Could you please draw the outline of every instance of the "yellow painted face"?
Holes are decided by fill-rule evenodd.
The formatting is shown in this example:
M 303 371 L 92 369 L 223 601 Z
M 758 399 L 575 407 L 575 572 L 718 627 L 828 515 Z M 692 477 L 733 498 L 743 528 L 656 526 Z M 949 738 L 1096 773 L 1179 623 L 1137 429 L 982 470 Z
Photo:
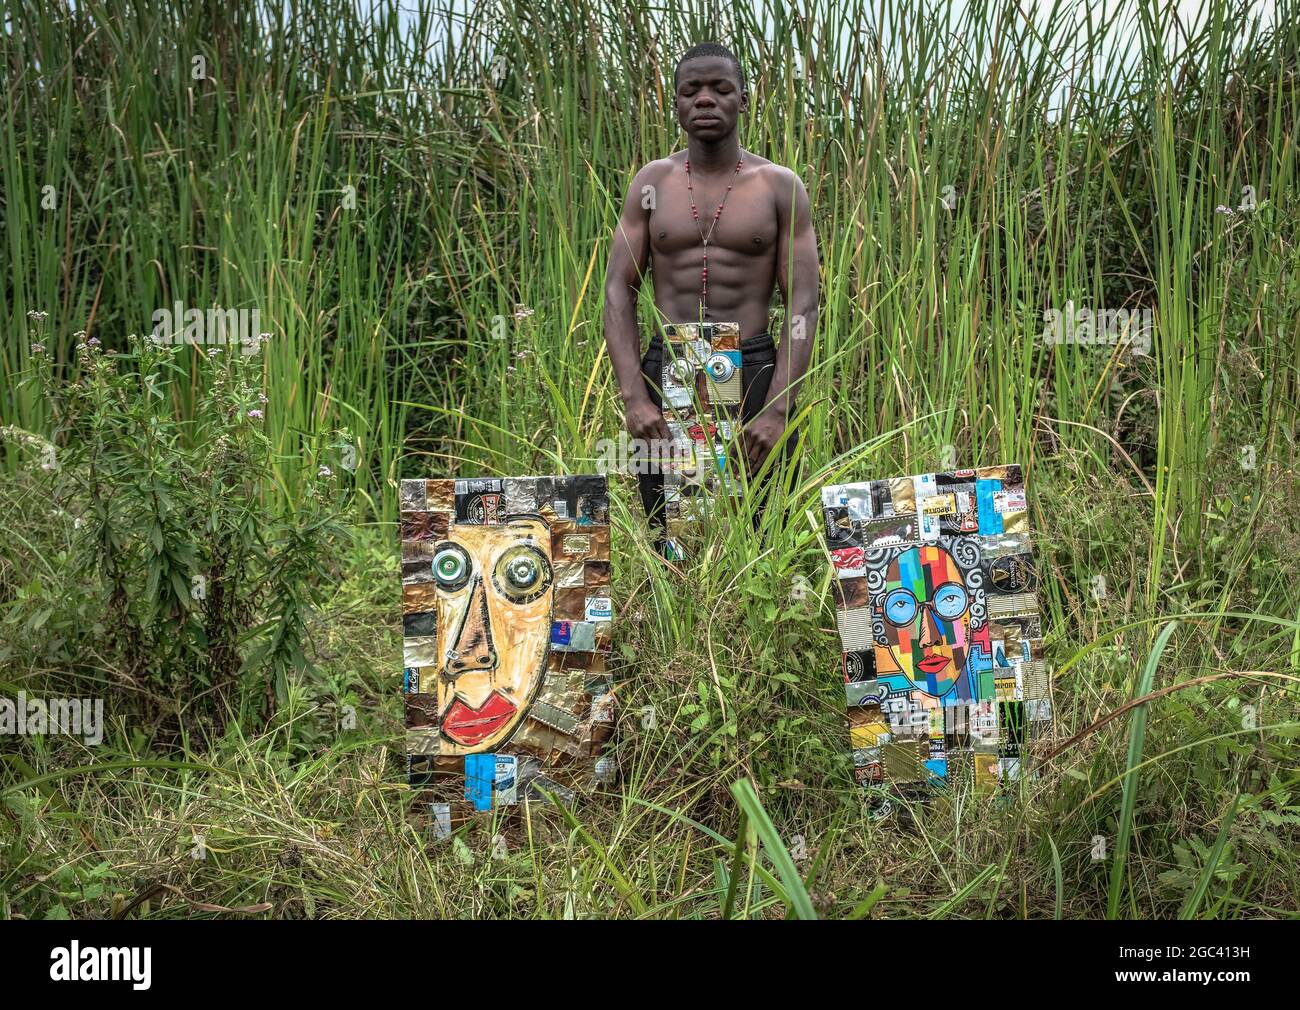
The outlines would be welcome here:
M 436 586 L 438 669 L 436 686 L 441 752 L 454 755 L 490 751 L 510 738 L 529 708 L 544 678 L 550 639 L 554 589 L 549 525 L 541 518 L 518 517 L 503 525 L 451 525 L 447 539 L 435 546 L 432 567 Z

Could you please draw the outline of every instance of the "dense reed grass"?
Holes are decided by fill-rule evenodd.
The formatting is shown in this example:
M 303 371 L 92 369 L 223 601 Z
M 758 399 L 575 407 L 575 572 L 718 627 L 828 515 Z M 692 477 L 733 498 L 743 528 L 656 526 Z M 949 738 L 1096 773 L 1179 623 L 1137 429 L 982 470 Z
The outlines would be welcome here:
M 272 337 L 261 358 L 286 501 L 300 494 L 300 461 L 315 432 L 350 428 L 363 523 L 348 583 L 316 620 L 313 680 L 357 705 L 360 728 L 343 732 L 295 693 L 271 726 L 232 727 L 214 752 L 150 755 L 148 731 L 124 721 L 112 743 L 90 755 L 39 740 L 9 764 L 3 901 L 9 914 L 99 914 L 148 892 L 132 914 L 188 914 L 162 882 L 199 901 L 299 915 L 1293 916 L 1297 913 L 1296 688 L 1300 674 L 1296 426 L 1300 387 L 1296 137 L 1300 19 L 1286 0 L 1266 26 L 1238 5 L 1213 2 L 1195 31 L 1176 32 L 1166 4 L 1121 5 L 1109 22 L 1090 5 L 1059 5 L 1030 20 L 1016 3 L 801 2 L 726 7 L 555 0 L 519 5 L 291 3 L 284 6 L 8 3 L 5 8 L 0 313 L 6 321 L 0 421 L 50 434 L 50 406 L 33 392 L 26 313 L 47 310 L 52 368 L 73 369 L 76 330 L 118 349 L 163 305 L 256 307 Z M 806 466 L 755 534 L 747 521 L 719 527 L 678 570 L 654 559 L 628 485 L 617 485 L 616 593 L 622 673 L 621 787 L 565 813 L 534 810 L 427 849 L 402 821 L 393 519 L 398 476 L 586 471 L 621 422 L 600 328 L 603 269 L 621 197 L 637 166 L 682 145 L 667 88 L 678 52 L 711 37 L 737 49 L 752 89 L 742 145 L 798 171 L 813 198 L 823 269 L 818 346 L 800 409 Z M 826 571 L 811 516 L 819 483 L 1015 460 L 1027 464 L 1063 750 L 1008 799 L 953 795 L 876 824 L 850 782 Z M 1044 312 L 1150 310 L 1149 355 L 1113 344 L 1048 342 Z M 203 424 L 207 381 L 194 365 L 167 386 L 177 413 Z M 14 651 L 10 685 L 68 684 L 69 673 L 22 662 Z M 10 568 L 30 566 L 40 544 L 7 547 Z M 186 858 L 199 832 L 215 855 Z

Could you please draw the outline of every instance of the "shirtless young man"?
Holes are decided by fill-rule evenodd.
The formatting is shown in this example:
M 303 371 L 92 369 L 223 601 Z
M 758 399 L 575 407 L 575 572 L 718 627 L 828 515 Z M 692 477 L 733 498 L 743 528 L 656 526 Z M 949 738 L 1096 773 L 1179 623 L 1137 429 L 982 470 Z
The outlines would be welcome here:
M 663 336 L 657 328 L 643 359 L 636 317 L 637 294 L 649 263 L 659 323 L 738 322 L 742 357 L 743 457 L 755 473 L 784 433 L 794 409 L 795 392 L 810 360 L 818 313 L 818 254 L 808 195 L 800 179 L 788 169 L 741 148 L 736 126 L 750 99 L 737 58 L 723 46 L 707 43 L 690 48 L 677 63 L 674 82 L 677 117 L 688 138 L 687 149 L 643 166 L 630 183 L 610 253 L 605 283 L 604 334 L 625 407 L 625 427 L 632 439 L 669 439 L 658 390 L 663 360 Z M 663 476 L 653 473 L 639 476 L 642 503 L 663 545 Z M 786 309 L 779 350 L 768 330 L 772 292 L 779 288 Z M 795 450 L 794 434 L 786 440 L 786 452 Z

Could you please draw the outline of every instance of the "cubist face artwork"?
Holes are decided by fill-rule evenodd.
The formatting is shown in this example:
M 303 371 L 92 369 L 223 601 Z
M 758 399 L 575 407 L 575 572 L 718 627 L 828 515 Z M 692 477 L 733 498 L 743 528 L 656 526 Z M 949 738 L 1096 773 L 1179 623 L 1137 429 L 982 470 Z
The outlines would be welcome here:
M 967 586 L 967 573 L 946 548 L 936 545 L 910 548 L 890 562 L 885 574 L 885 583 L 876 599 L 877 671 L 899 670 L 906 675 L 916 689 L 941 700 L 956 691 L 956 697 L 969 701 L 974 695 L 974 671 L 968 668 L 972 627 L 972 598 L 978 587 Z
M 461 754 L 490 750 L 509 740 L 535 698 L 546 672 L 553 607 L 553 574 L 549 525 L 541 517 L 512 516 L 502 525 L 451 525 L 447 540 L 435 546 L 432 562 L 436 593 L 439 662 L 436 682 L 437 708 L 444 753 Z
M 832 568 L 855 779 L 867 788 L 920 788 L 969 779 L 980 789 L 1018 780 L 1054 731 L 1050 673 L 1044 654 L 1024 470 L 1015 463 L 826 486 L 822 492 L 825 543 Z

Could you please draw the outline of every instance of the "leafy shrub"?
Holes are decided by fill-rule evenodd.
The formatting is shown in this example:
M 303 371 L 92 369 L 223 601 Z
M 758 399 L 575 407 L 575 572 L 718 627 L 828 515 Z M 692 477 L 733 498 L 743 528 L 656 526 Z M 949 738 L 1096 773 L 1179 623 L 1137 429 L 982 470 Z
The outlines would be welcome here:
M 263 430 L 264 415 L 275 407 L 261 391 L 260 355 L 237 346 L 204 348 L 131 337 L 127 353 L 111 354 L 81 333 L 72 369 L 53 362 L 38 338 L 32 345 L 33 369 L 20 378 L 30 394 L 44 397 L 54 442 L 15 428 L 4 429 L 11 474 L 0 493 L 12 529 L 0 553 L 0 662 L 36 678 L 53 669 L 130 696 L 113 711 L 131 710 L 165 736 L 216 737 L 233 714 L 246 726 L 267 718 L 287 699 L 289 678 L 309 670 L 305 651 L 308 616 L 340 575 L 333 561 L 348 533 L 344 518 L 350 500 L 334 470 L 346 431 L 315 437 L 308 458 L 282 458 Z M 201 367 L 183 367 L 183 354 L 203 359 Z M 191 389 L 191 374 L 204 384 Z

